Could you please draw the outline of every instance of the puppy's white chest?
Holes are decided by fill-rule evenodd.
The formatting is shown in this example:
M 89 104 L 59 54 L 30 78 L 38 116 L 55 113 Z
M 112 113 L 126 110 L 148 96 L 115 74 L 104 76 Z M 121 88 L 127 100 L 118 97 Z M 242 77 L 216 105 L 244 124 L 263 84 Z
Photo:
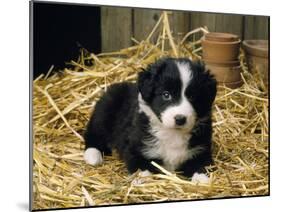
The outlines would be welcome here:
M 165 129 L 166 130 L 158 130 L 151 132 L 155 137 L 154 139 L 146 141 L 147 147 L 143 150 L 144 155 L 150 158 L 159 158 L 163 160 L 165 168 L 173 172 L 181 164 L 190 157 L 191 157 L 190 152 L 188 148 L 188 142 L 191 136 L 190 134 L 184 134 L 177 130 L 173 129 L 169 130 Z

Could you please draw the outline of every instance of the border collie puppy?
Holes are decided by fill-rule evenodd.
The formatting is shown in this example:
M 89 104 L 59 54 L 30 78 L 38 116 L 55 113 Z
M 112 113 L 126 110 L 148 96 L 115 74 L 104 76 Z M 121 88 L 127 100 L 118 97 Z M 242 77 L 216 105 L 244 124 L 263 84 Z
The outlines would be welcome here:
M 160 172 L 150 162 L 154 161 L 171 171 L 180 171 L 185 177 L 192 177 L 192 181 L 208 182 L 208 178 L 205 174 L 205 166 L 210 165 L 212 161 L 211 152 L 212 125 L 211 114 L 212 104 L 216 95 L 216 81 L 203 64 L 185 59 L 164 58 L 151 65 L 144 71 L 139 73 L 137 83 L 130 83 L 126 82 L 112 85 L 97 103 L 95 107 L 95 110 L 90 119 L 84 136 L 86 145 L 86 149 L 84 154 L 84 158 L 87 163 L 93 165 L 98 165 L 102 163 L 103 159 L 102 154 L 110 154 L 112 149 L 116 149 L 119 154 L 124 161 L 130 174 L 135 173 L 139 168 L 143 173 L 143 175 Z

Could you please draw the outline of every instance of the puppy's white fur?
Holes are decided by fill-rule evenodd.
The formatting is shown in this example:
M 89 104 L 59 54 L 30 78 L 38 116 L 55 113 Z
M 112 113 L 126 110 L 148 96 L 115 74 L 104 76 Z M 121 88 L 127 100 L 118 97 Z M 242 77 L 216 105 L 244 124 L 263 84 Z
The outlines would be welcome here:
M 203 183 L 207 184 L 210 183 L 210 180 L 208 176 L 202 173 L 197 173 L 197 172 L 193 174 L 191 181 L 195 183 Z
M 84 159 L 86 162 L 87 163 L 94 166 L 101 164 L 103 161 L 102 155 L 101 153 L 98 149 L 94 148 L 89 148 L 85 151 L 84 155 Z
M 160 127 L 156 127 L 154 126 L 150 132 L 156 137 L 154 139 L 150 139 L 144 140 L 147 146 L 141 151 L 145 156 L 149 158 L 161 158 L 164 163 L 164 167 L 169 170 L 172 171 L 176 170 L 181 163 L 188 159 L 192 158 L 205 148 L 201 146 L 197 146 L 193 148 L 188 148 L 188 141 L 191 136 L 190 134 L 176 129 L 172 129 Z
M 144 177 L 146 177 L 152 175 L 152 173 L 150 171 L 146 170 L 145 171 L 141 171 L 139 174 L 139 176 Z
M 188 64 L 184 63 L 177 63 L 178 68 L 182 85 L 181 95 L 181 99 L 179 104 L 168 107 L 166 110 L 161 113 L 161 119 L 163 123 L 164 126 L 167 127 L 171 128 L 175 127 L 175 116 L 178 115 L 182 115 L 186 117 L 187 121 L 185 125 L 181 127 L 191 131 L 195 123 L 196 117 L 196 113 L 192 105 L 188 100 L 185 95 L 185 91 L 192 78 L 192 76 L 190 68 Z
M 139 105 L 139 112 L 143 112 L 149 117 L 150 121 L 150 126 L 151 128 L 150 133 L 156 137 L 153 139 L 149 138 L 144 142 L 148 145 L 141 151 L 145 156 L 149 158 L 160 158 L 163 160 L 165 168 L 171 171 L 173 171 L 183 162 L 188 159 L 192 158 L 204 149 L 201 145 L 191 149 L 188 148 L 188 141 L 191 137 L 190 130 L 194 127 L 196 118 L 196 114 L 191 104 L 187 99 L 184 94 L 187 87 L 191 79 L 191 72 L 189 66 L 185 64 L 177 63 L 179 69 L 181 81 L 182 82 L 181 99 L 180 104 L 173 106 L 167 108 L 161 115 L 162 124 L 151 108 L 145 103 L 140 93 L 138 97 Z M 175 129 L 175 116 L 179 114 L 186 116 L 187 120 L 187 124 L 180 129 Z
M 139 177 L 135 178 L 132 182 L 132 184 L 136 186 L 136 185 L 140 185 L 144 183 L 145 181 L 146 180 L 142 177 L 146 177 L 152 175 L 152 173 L 150 171 L 146 170 L 142 171 L 138 174 Z M 140 176 L 142 178 L 139 178 Z

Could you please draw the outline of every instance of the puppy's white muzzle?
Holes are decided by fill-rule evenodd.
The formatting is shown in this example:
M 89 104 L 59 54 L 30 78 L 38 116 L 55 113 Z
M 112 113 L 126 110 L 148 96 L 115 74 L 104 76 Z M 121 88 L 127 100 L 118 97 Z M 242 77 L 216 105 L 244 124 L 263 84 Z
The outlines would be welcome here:
M 185 98 L 184 98 L 179 105 L 171 106 L 161 113 L 161 119 L 164 126 L 168 128 L 177 128 L 188 129 L 192 129 L 195 123 L 196 117 L 196 113 L 193 107 L 189 101 Z

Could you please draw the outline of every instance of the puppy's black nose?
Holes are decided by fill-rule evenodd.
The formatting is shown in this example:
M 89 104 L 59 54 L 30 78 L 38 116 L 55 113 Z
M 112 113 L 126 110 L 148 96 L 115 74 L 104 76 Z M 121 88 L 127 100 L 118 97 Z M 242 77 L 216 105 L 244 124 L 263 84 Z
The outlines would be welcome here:
M 176 125 L 181 126 L 185 124 L 186 122 L 186 117 L 182 115 L 176 115 L 175 117 L 175 121 Z

